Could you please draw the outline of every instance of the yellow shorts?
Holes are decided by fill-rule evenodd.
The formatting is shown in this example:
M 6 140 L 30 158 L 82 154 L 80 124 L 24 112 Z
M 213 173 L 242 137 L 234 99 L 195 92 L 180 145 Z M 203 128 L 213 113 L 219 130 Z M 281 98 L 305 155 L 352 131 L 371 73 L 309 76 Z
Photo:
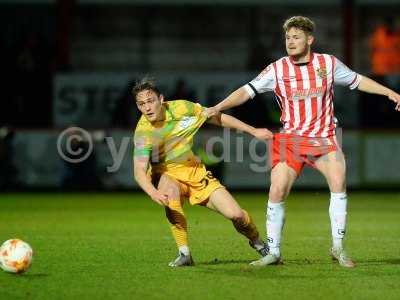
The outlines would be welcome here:
M 153 183 L 157 184 L 161 176 L 165 174 L 176 180 L 178 182 L 182 196 L 189 199 L 190 205 L 206 205 L 210 196 L 216 189 L 225 187 L 211 174 L 211 172 L 206 170 L 205 166 L 194 157 L 192 157 L 181 163 L 174 163 L 163 165 L 152 166 L 152 175 Z

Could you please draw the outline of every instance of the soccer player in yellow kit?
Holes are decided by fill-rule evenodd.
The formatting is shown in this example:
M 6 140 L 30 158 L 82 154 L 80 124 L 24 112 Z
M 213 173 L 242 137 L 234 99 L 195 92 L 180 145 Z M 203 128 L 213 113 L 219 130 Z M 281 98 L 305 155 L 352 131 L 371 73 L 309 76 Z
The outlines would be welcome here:
M 251 247 L 263 256 L 268 255 L 268 248 L 259 237 L 258 231 L 251 218 L 247 212 L 241 208 L 232 196 L 218 180 L 209 172 L 193 153 L 191 149 L 194 135 L 204 122 L 230 128 L 234 128 L 251 134 L 260 139 L 267 139 L 272 138 L 272 133 L 266 129 L 257 129 L 244 123 L 233 117 L 223 114 L 219 114 L 207 120 L 203 107 L 199 104 L 184 100 L 166 101 L 152 81 L 144 79 L 133 87 L 132 94 L 142 115 L 135 130 L 134 141 L 135 146 L 134 155 L 134 176 L 141 188 L 157 203 L 165 208 L 166 216 L 168 220 L 179 251 L 178 257 L 168 265 L 173 267 L 194 265 L 188 244 L 187 223 L 182 207 L 185 199 L 189 199 L 190 204 L 204 206 L 221 214 L 232 222 L 236 230 L 247 238 Z

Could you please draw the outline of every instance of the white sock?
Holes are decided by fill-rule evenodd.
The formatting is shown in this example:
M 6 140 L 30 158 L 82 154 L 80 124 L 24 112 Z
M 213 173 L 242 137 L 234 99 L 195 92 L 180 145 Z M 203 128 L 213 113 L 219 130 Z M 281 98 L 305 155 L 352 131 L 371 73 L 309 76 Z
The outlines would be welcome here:
M 190 255 L 190 250 L 188 246 L 186 245 L 182 246 L 179 247 L 179 252 L 185 255 L 186 256 Z
M 331 224 L 331 228 L 333 247 L 338 249 L 343 247 L 342 242 L 345 234 L 346 226 L 347 202 L 347 196 L 345 192 L 341 193 L 331 193 L 330 204 L 329 209 L 329 213 Z
M 266 224 L 267 230 L 267 238 L 268 244 L 270 251 L 270 253 L 276 256 L 280 257 L 280 247 L 281 237 L 285 219 L 285 213 L 284 202 L 273 203 L 270 201 L 268 201 L 266 218 L 267 218 Z

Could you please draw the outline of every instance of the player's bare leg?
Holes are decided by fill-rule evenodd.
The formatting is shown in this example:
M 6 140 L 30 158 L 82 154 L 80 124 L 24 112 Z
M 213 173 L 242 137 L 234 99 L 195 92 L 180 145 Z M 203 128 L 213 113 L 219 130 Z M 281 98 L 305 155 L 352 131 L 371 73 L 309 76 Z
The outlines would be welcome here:
M 338 261 L 341 266 L 351 268 L 355 266 L 354 262 L 352 260 L 346 253 L 343 246 L 343 239 L 345 234 L 346 228 L 347 203 L 346 186 L 346 165 L 344 156 L 341 151 L 335 151 L 327 154 L 318 159 L 315 164 L 316 168 L 323 174 L 327 181 L 331 193 L 329 211 L 331 224 L 332 242 L 331 254 L 333 259 Z
M 285 219 L 284 201 L 290 192 L 291 188 L 297 177 L 297 173 L 283 161 L 274 167 L 271 172 L 271 184 L 269 194 L 269 198 L 267 206 L 266 218 L 267 238 L 270 254 L 258 260 L 251 263 L 252 266 L 264 266 L 276 264 L 280 264 L 282 262 L 281 258 L 280 247 L 281 237 Z
M 249 214 L 239 206 L 239 205 L 230 193 L 224 188 L 219 188 L 212 193 L 209 198 L 207 205 L 208 208 L 217 212 L 221 214 L 228 219 L 231 220 L 236 230 L 240 233 L 248 238 L 250 246 L 254 248 L 260 255 L 264 256 L 268 254 L 268 248 L 264 243 L 259 237 L 259 233 Z
M 169 221 L 171 226 L 171 230 L 177 245 L 179 251 L 178 256 L 175 260 L 169 263 L 169 266 L 174 267 L 186 266 L 190 266 L 194 264 L 190 252 L 188 245 L 187 228 L 187 224 L 185 216 L 183 210 L 183 202 L 181 198 L 179 184 L 175 180 L 165 174 L 161 176 L 158 187 L 159 190 L 168 196 L 169 203 L 167 207 L 165 207 L 166 216 Z

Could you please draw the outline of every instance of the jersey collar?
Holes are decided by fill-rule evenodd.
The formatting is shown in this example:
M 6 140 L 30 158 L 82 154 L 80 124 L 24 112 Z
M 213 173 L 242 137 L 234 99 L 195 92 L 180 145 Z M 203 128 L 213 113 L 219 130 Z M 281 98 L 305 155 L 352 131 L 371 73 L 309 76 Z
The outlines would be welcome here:
M 295 66 L 300 66 L 309 65 L 311 62 L 312 64 L 312 62 L 314 58 L 314 54 L 311 50 L 310 54 L 310 58 L 308 62 L 302 63 L 295 63 L 292 58 L 293 57 L 289 56 L 289 59 L 291 63 Z
M 169 121 L 173 120 L 173 118 L 172 114 L 170 110 L 169 103 L 167 102 L 164 103 L 165 111 L 165 120 L 163 121 Z

